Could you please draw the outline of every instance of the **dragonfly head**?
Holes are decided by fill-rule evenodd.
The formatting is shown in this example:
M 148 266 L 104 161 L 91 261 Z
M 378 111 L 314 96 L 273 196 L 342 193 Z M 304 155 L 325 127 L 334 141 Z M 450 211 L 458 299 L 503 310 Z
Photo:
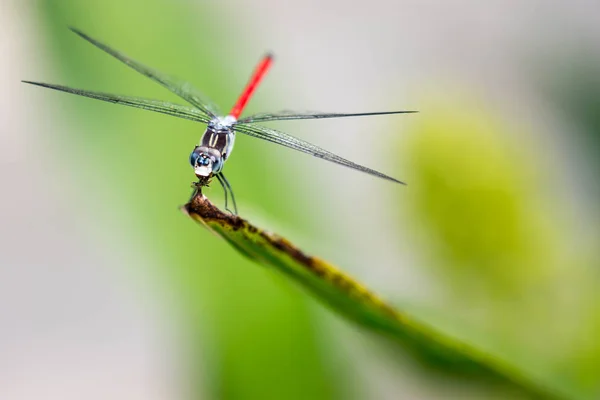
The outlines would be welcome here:
M 189 160 L 191 165 L 194 169 L 196 176 L 201 179 L 209 177 L 218 172 L 222 169 L 223 162 L 221 154 L 218 150 L 202 146 L 196 146 L 192 152 Z

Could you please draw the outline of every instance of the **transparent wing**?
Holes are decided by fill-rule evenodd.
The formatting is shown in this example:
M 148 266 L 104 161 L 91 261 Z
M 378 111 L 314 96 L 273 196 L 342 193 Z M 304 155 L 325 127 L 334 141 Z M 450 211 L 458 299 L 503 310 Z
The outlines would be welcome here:
M 299 113 L 288 111 L 270 114 L 266 113 L 257 114 L 243 118 L 236 122 L 241 125 L 251 123 L 271 121 L 291 120 L 308 119 L 317 119 L 334 118 L 347 117 L 370 116 L 381 115 L 398 114 L 415 113 L 418 111 L 396 111 L 378 112 L 356 113 Z
M 99 92 L 89 91 L 58 85 L 27 81 L 22 81 L 25 83 L 61 91 L 107 102 L 124 105 L 147 110 L 204 123 L 208 123 L 211 119 L 200 111 L 194 108 L 161 101 L 134 97 L 116 95 Z
M 213 117 L 220 115 L 218 107 L 199 91 L 188 83 L 161 73 L 142 64 L 96 40 L 90 37 L 84 33 L 76 29 L 71 27 L 72 31 L 87 41 L 91 43 L 100 49 L 111 55 L 135 70 L 160 84 L 170 91 L 188 102 L 209 116 Z
M 234 130 L 238 132 L 284 146 L 296 150 L 351 168 L 385 179 L 401 184 L 405 183 L 375 170 L 359 165 L 334 154 L 317 146 L 282 132 L 262 126 L 256 125 L 235 125 Z

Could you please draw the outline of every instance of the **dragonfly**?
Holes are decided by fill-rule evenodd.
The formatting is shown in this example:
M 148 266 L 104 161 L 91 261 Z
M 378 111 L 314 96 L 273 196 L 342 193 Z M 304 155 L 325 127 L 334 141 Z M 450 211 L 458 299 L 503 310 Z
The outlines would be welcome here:
M 260 124 L 265 122 L 278 121 L 320 119 L 414 113 L 418 111 L 393 111 L 350 113 L 296 113 L 292 112 L 262 113 L 240 118 L 248 102 L 271 66 L 275 57 L 270 53 L 265 54 L 256 67 L 247 84 L 229 113 L 223 117 L 218 107 L 207 97 L 189 83 L 159 72 L 102 43 L 79 30 L 71 27 L 71 31 L 88 42 L 145 76 L 164 87 L 180 98 L 186 101 L 190 106 L 144 98 L 119 95 L 73 88 L 61 85 L 30 81 L 22 81 L 26 83 L 103 101 L 142 109 L 206 124 L 205 130 L 199 142 L 190 154 L 189 161 L 198 180 L 194 185 L 198 190 L 210 184 L 213 178 L 217 179 L 224 191 L 225 209 L 237 216 L 237 206 L 232 187 L 223 172 L 224 164 L 230 156 L 233 149 L 236 133 L 240 133 L 270 142 L 384 179 L 400 184 L 405 183 L 373 169 L 355 163 L 308 142 L 285 133 Z M 229 198 L 231 198 L 233 210 L 229 209 Z

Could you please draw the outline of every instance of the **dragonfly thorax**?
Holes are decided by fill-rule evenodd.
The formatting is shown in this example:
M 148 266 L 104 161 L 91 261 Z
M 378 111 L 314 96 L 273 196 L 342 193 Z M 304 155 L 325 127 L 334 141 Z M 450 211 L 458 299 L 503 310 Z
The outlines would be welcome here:
M 235 117 L 228 115 L 229 116 L 221 117 L 216 117 L 211 120 L 208 125 L 208 127 L 217 130 L 230 130 L 235 123 L 237 121 Z

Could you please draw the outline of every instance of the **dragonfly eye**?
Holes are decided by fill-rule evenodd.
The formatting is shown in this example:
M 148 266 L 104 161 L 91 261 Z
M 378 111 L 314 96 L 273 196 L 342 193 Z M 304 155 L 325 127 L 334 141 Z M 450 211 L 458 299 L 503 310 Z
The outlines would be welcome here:
M 199 155 L 196 151 L 195 149 L 190 155 L 189 161 L 192 167 L 195 167 L 198 159 Z
M 221 170 L 223 167 L 223 158 L 221 157 L 216 157 L 213 162 L 213 164 L 212 168 L 215 173 L 221 171 Z

